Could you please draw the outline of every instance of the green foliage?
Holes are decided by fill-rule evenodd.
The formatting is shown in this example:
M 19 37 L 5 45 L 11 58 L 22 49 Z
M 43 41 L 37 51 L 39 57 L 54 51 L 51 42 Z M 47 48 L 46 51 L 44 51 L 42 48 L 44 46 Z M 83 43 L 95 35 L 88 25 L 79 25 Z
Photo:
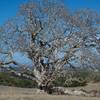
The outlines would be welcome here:
M 93 82 L 100 82 L 100 73 L 99 71 L 97 72 L 86 70 L 82 70 L 74 72 L 69 72 L 65 74 L 65 73 L 57 77 L 53 82 L 54 86 L 59 87 L 57 86 L 68 87 L 74 87 L 81 86 L 85 86 L 87 83 L 92 81 Z M 34 81 L 30 80 L 17 77 L 12 76 L 8 73 L 0 72 L 0 85 L 14 86 L 19 87 L 24 87 L 29 88 L 34 87 L 32 88 L 37 87 L 38 87 L 36 81 Z
M 0 73 L 0 85 L 14 86 L 18 87 L 22 87 L 25 88 L 23 87 L 29 88 L 34 87 L 32 88 L 37 87 L 37 83 L 34 81 L 26 79 L 23 79 L 18 77 L 14 77 L 7 73 L 1 72 Z
M 71 87 L 84 86 L 86 85 L 87 81 L 83 80 L 84 79 L 75 78 L 71 78 L 67 79 L 66 77 L 59 77 L 54 81 L 54 85 L 57 86 L 67 87 Z
M 65 87 L 74 87 L 81 86 L 85 86 L 87 82 L 84 80 L 76 78 L 70 78 L 72 79 L 67 79 L 64 84 Z
M 88 77 L 88 80 L 94 82 L 100 82 L 100 71 L 94 72 L 92 71 Z
M 66 77 L 60 76 L 61 77 L 57 77 L 55 81 L 52 83 L 56 86 L 62 86 L 63 87 L 66 80 Z
M 84 69 L 82 69 L 77 72 L 76 73 L 76 77 L 78 77 L 83 79 L 87 81 L 88 82 L 92 82 L 90 81 L 95 82 L 100 82 L 100 71 L 99 70 L 97 71 Z M 75 76 L 75 75 L 74 74 L 74 76 Z
M 87 80 L 89 79 L 87 79 L 90 74 L 91 73 L 87 71 L 82 69 L 82 70 L 77 71 L 79 70 L 75 71 L 67 71 L 64 73 L 62 73 L 62 75 L 58 77 L 57 78 L 54 82 L 54 85 L 57 86 L 70 87 L 84 86 L 86 85 L 88 81 Z

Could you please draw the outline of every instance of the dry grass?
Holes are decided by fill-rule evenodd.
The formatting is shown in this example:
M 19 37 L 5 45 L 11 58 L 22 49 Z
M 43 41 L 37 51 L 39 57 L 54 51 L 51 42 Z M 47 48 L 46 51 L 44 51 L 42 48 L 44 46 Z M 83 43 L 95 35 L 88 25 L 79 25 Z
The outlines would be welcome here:
M 53 95 L 42 95 L 44 94 L 39 95 L 35 94 L 36 95 L 4 95 L 6 96 L 2 95 L 0 96 L 0 100 L 100 100 L 100 98 L 94 97 L 86 97 L 72 96 L 67 96 L 57 95 L 59 96 Z
M 21 88 L 11 87 L 0 86 L 0 100 L 100 100 L 100 98 L 98 97 L 86 97 L 76 96 L 72 96 L 58 95 L 50 95 L 43 93 L 45 94 L 38 94 L 36 93 L 36 89 Z M 84 88 L 90 90 L 94 89 L 99 90 L 100 90 L 100 83 L 96 84 L 89 84 L 88 86 L 84 87 L 78 87 L 80 88 Z
M 88 83 L 88 85 L 81 87 L 70 88 L 70 87 L 67 89 L 83 89 L 88 91 L 92 90 L 96 90 L 100 91 L 100 83 Z

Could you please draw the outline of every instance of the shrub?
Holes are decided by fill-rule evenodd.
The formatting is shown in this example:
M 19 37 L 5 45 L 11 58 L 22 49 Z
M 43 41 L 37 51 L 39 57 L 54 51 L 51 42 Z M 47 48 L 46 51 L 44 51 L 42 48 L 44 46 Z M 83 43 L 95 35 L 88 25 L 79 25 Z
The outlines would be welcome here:
M 83 86 L 85 86 L 87 82 L 86 77 L 88 76 L 88 72 L 82 71 L 76 71 L 74 72 L 70 71 L 72 72 L 67 72 L 56 78 L 55 82 L 54 80 L 54 85 L 56 86 L 69 87 Z
M 89 80 L 95 82 L 100 82 L 100 71 L 96 72 L 91 72 L 91 75 L 89 76 Z
M 27 88 L 31 88 L 32 86 L 32 88 L 37 87 L 37 85 L 36 81 L 29 80 L 27 79 L 23 79 L 18 77 L 14 77 L 12 76 L 8 73 L 0 72 L 0 85 L 14 86 L 19 87 L 21 87 L 25 88 L 23 87 Z
M 76 78 L 70 78 L 72 79 L 67 79 L 64 84 L 65 87 L 74 87 L 81 86 L 85 86 L 87 82 L 84 80 Z
M 63 87 L 66 80 L 66 77 L 60 76 L 62 77 L 57 77 L 57 79 L 52 83 L 56 86 L 62 86 Z

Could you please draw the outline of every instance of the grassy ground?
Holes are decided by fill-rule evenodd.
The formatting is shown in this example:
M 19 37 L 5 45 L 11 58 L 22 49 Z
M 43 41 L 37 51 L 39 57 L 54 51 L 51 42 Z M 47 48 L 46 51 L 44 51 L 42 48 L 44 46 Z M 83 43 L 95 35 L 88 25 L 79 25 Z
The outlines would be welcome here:
M 100 100 L 100 97 L 86 97 L 76 96 L 72 96 L 58 95 L 49 95 L 45 93 L 41 94 L 39 94 L 35 91 L 37 91 L 37 89 L 33 89 L 23 88 L 10 87 L 6 86 L 0 86 L 0 100 Z M 94 90 L 92 89 L 99 90 L 100 90 L 100 83 L 92 84 L 94 83 L 90 84 L 85 87 L 78 87 L 80 90 L 80 88 L 84 88 L 88 90 Z
M 69 89 L 83 89 L 88 91 L 92 90 L 96 90 L 100 91 L 100 83 L 88 83 L 88 85 L 81 87 L 82 86 L 78 87 L 69 88 L 71 87 L 67 88 Z
M 47 95 L 16 95 L 12 96 L 9 96 L 1 97 L 0 100 L 100 100 L 100 98 L 94 97 L 80 97 L 76 96 L 78 97 L 74 96 L 62 96 L 58 95 L 60 96 L 57 96 L 53 95 L 55 96 Z

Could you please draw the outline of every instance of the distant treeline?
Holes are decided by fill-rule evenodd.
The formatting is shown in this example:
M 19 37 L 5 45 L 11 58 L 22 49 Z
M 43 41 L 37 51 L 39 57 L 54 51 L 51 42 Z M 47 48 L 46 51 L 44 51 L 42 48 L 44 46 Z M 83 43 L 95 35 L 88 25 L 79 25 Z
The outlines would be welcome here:
M 84 86 L 89 82 L 100 82 L 100 73 L 99 71 L 95 72 L 86 70 L 80 70 L 82 71 L 72 72 L 67 72 L 63 74 L 57 78 L 56 79 L 54 82 L 54 85 L 57 86 L 69 87 Z M 0 72 L 0 85 L 11 86 L 30 88 L 36 88 L 38 87 L 36 81 L 31 80 L 20 77 L 16 77 L 11 75 L 10 73 L 4 72 Z M 70 77 L 71 74 L 71 79 Z
M 13 76 L 10 74 L 6 72 L 0 72 L 0 85 L 10 86 L 23 87 L 24 89 L 24 87 L 28 88 L 32 88 L 33 86 L 33 88 L 37 87 L 37 83 L 34 81 L 27 79 L 25 79 L 21 77 L 17 77 Z

